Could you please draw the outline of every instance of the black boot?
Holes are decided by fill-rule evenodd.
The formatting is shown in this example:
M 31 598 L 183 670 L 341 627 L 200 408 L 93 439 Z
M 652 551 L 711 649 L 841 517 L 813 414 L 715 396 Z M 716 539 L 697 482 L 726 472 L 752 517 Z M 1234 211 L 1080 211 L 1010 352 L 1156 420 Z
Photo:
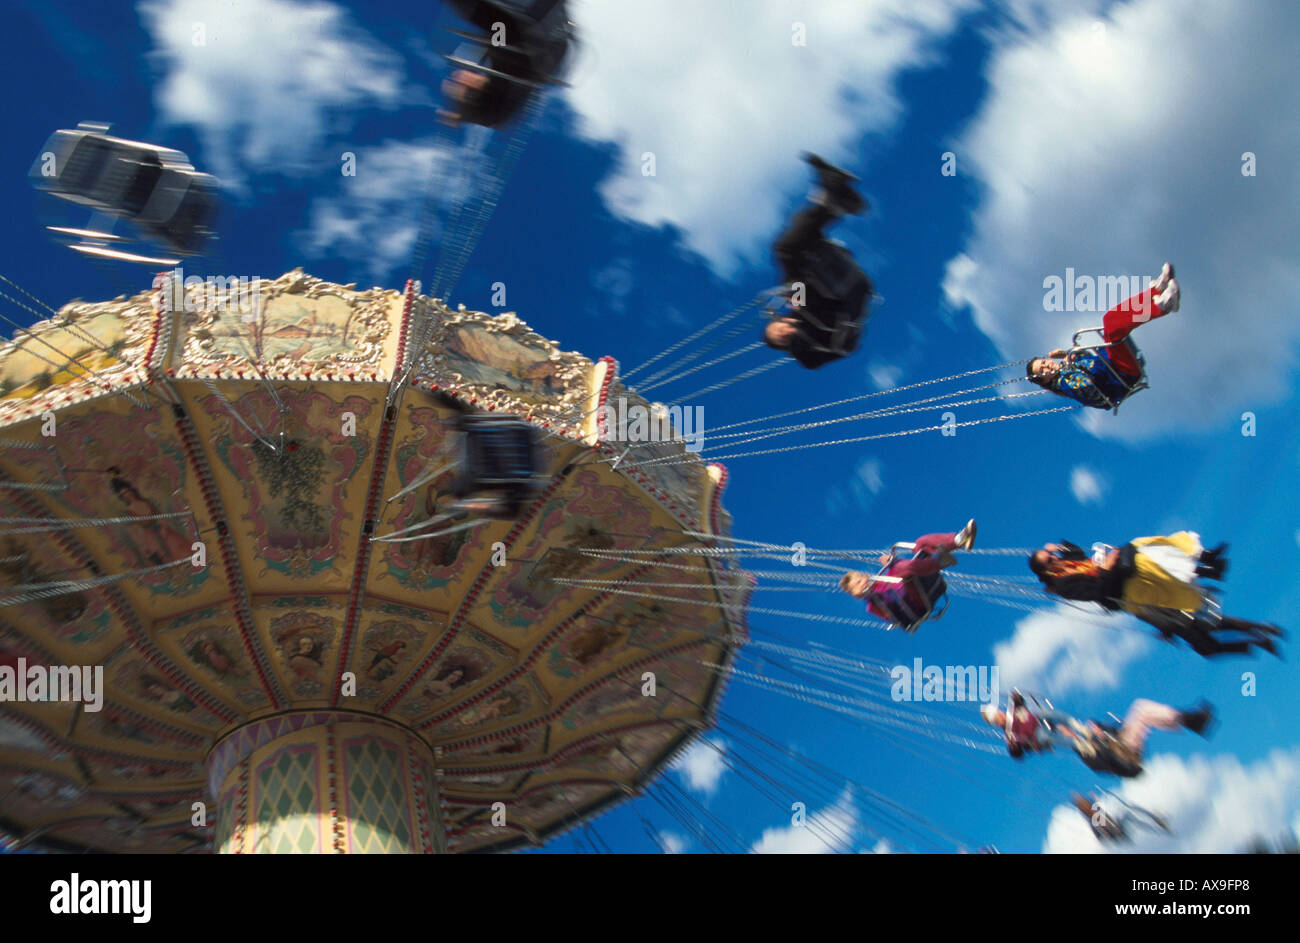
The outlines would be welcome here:
M 852 182 L 859 179 L 852 174 L 828 163 L 818 155 L 806 152 L 802 158 L 816 169 L 819 182 L 826 194 L 826 204 L 828 209 L 832 209 L 844 215 L 853 215 L 869 209 L 867 202 L 852 186 Z
M 1213 708 L 1208 702 L 1202 701 L 1195 710 L 1181 712 L 1179 722 L 1185 728 L 1201 736 L 1207 736 L 1208 729 L 1213 720 Z
M 1228 544 L 1222 543 L 1216 547 L 1203 551 L 1199 558 L 1198 575 L 1201 567 L 1213 574 L 1210 578 L 1221 580 L 1229 565 L 1225 555 L 1228 549 Z

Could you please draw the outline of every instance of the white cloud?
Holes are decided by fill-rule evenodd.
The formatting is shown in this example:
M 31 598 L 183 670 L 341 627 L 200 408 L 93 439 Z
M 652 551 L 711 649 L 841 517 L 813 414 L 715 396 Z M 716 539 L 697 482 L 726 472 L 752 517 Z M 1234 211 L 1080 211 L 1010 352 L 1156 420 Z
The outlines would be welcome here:
M 655 3 L 574 3 L 573 14 L 596 65 L 565 93 L 584 137 L 617 145 L 616 166 L 599 190 L 613 213 L 650 226 L 680 226 L 687 245 L 724 270 L 765 248 L 782 223 L 781 215 L 791 196 L 809 186 L 811 176 L 797 158 L 801 149 L 817 150 L 829 159 L 859 165 L 855 150 L 862 135 L 890 129 L 902 110 L 894 85 L 901 72 L 932 59 L 934 47 L 951 34 L 961 12 L 975 6 L 974 0 L 753 0 L 742 4 L 663 0 Z M 806 46 L 792 45 L 792 27 L 797 21 L 806 27 Z M 655 176 L 642 175 L 642 154 L 655 154 Z
M 303 252 L 312 257 L 328 255 L 367 260 L 367 274 L 379 284 L 398 266 L 408 264 L 413 254 L 423 209 L 423 195 L 435 165 L 442 174 L 455 162 L 457 151 L 436 145 L 433 139 L 412 142 L 390 141 L 356 151 L 356 176 L 339 177 L 335 194 L 314 199 L 309 211 L 307 227 L 296 235 Z M 436 238 L 430 250 L 431 258 L 437 255 Z
M 395 107 L 403 96 L 400 60 L 352 24 L 346 10 L 332 3 L 283 0 L 242 0 L 237 4 L 216 5 L 207 0 L 141 0 L 138 13 L 154 44 L 153 58 L 162 68 L 154 93 L 159 116 L 167 123 L 195 126 L 203 144 L 204 169 L 216 173 L 227 187 L 242 188 L 249 173 L 271 171 L 290 173 L 308 165 L 340 162 L 343 147 L 325 157 L 320 151 L 330 131 L 350 127 L 348 113 L 364 108 Z M 201 26 L 203 44 L 194 42 Z
M 1070 690 L 1098 690 L 1117 687 L 1126 665 L 1148 651 L 1148 639 L 1130 629 L 1134 622 L 1127 616 L 1086 613 L 1061 604 L 1052 610 L 1036 612 L 1019 621 L 1010 640 L 996 644 L 993 650 L 994 662 L 999 668 L 1001 683 L 1006 686 L 1020 686 L 1029 690 L 1046 691 L 1058 696 Z
M 857 510 L 866 510 L 872 504 L 874 497 L 884 489 L 883 472 L 883 463 L 877 458 L 867 458 L 859 462 L 855 467 L 852 476 L 844 486 L 838 485 L 834 486 L 828 491 L 826 500 L 829 513 L 837 515 L 853 507 Z
M 1097 853 L 1107 851 L 1165 854 L 1176 853 L 1239 853 L 1257 837 L 1271 843 L 1300 825 L 1300 746 L 1286 750 L 1275 750 L 1266 758 L 1245 767 L 1234 755 L 1180 757 L 1162 754 L 1147 760 L 1143 776 L 1125 782 L 1117 792 L 1126 801 L 1167 818 L 1172 834 L 1131 829 L 1134 842 L 1116 846 L 1103 845 L 1094 838 L 1086 820 L 1070 805 L 1054 809 L 1043 845 L 1044 853 Z M 1112 798 L 1103 802 L 1103 807 L 1119 806 Z
M 877 390 L 891 389 L 897 386 L 903 374 L 903 370 L 897 366 L 873 361 L 869 367 L 869 377 Z
M 764 830 L 761 837 L 751 848 L 751 852 L 762 854 L 825 854 L 842 852 L 849 849 L 858 820 L 850 792 L 846 790 L 834 805 L 817 812 L 808 812 L 804 824 Z
M 688 787 L 694 791 L 708 795 L 715 792 L 726 769 L 724 757 L 727 747 L 726 742 L 720 739 L 713 739 L 707 743 L 701 738 L 697 738 L 673 763 L 672 767 L 682 776 Z
M 1105 496 L 1106 486 L 1104 478 L 1096 472 L 1085 466 L 1080 465 L 1073 468 L 1070 477 L 1070 489 L 1077 502 L 1083 505 L 1094 504 L 1100 504 Z
M 627 298 L 635 285 L 635 276 L 632 260 L 628 257 L 615 258 L 593 277 L 593 287 L 604 295 L 606 300 L 604 315 L 626 313 Z
M 1300 243 L 1300 224 L 1293 210 L 1300 197 L 1300 167 L 1290 157 L 1300 149 L 1300 122 L 1279 121 L 1271 103 L 1300 93 L 1300 61 L 1293 49 L 1300 11 L 1290 4 L 1250 4 L 1237 9 L 1208 0 L 1139 0 L 1111 6 L 1100 41 L 1093 16 L 1074 13 L 1068 4 L 1021 2 L 1026 28 L 1006 35 L 990 63 L 988 99 L 955 148 L 960 172 L 977 177 L 982 195 L 966 250 L 950 262 L 943 289 L 952 303 L 970 305 L 976 323 L 1010 360 L 1067 344 L 1071 329 L 1098 323 L 1101 316 L 1043 311 L 1043 279 L 1072 267 L 1082 275 L 1153 275 L 1166 258 L 1177 263 L 1183 310 L 1139 329 L 1135 337 L 1146 355 L 1153 388 L 1125 403 L 1118 421 L 1100 411 L 1086 410 L 1085 425 L 1099 433 L 1135 439 L 1187 428 L 1203 428 L 1287 394 L 1300 323 L 1294 314 L 1300 271 L 1290 247 Z M 1258 158 L 1258 176 L 1242 176 L 1242 155 L 1249 150 Z
M 866 493 L 874 496 L 880 492 L 884 486 L 882 474 L 883 466 L 879 459 L 872 458 L 863 461 L 856 467 L 854 479 L 855 487 Z
M 675 833 L 665 832 L 659 832 L 659 838 L 666 854 L 683 854 L 688 844 L 687 839 Z

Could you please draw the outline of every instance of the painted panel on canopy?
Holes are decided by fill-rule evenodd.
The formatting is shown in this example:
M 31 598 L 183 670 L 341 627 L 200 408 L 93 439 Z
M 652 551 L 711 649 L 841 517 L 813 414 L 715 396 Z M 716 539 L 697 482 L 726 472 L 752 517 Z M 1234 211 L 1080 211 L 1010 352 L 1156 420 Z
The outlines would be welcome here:
M 17 765 L 6 752 L 0 752 L 0 794 L 5 797 L 5 816 L 16 821 L 20 821 L 33 827 L 48 819 L 64 817 L 71 810 L 78 808 L 88 795 L 86 788 L 77 781 L 75 774 L 61 775 L 51 770 L 34 768 L 30 765 Z
M 602 799 L 617 795 L 623 795 L 621 790 L 612 789 L 608 784 L 566 782 L 540 786 L 529 790 L 525 795 L 514 800 L 510 805 L 511 812 L 516 820 L 539 832 L 561 819 L 567 818 Z
M 689 633 L 717 634 L 722 627 L 716 608 L 612 594 L 591 614 L 587 614 L 550 645 L 542 660 L 552 678 L 566 680 L 583 679 L 600 669 L 607 670 L 616 663 L 635 660 L 683 639 Z M 679 588 L 657 591 L 664 595 L 671 593 L 682 599 L 707 602 L 715 595 L 711 587 L 696 589 Z M 640 593 L 657 593 L 653 587 L 633 586 L 628 589 Z
M 152 336 L 154 318 L 149 293 L 142 293 L 125 304 L 120 301 L 91 303 L 77 302 L 63 306 L 56 318 L 37 322 L 0 348 L 0 426 L 8 425 L 48 408 L 57 409 L 54 402 L 70 395 L 77 401 L 105 394 L 105 384 L 117 388 L 133 385 L 143 377 L 141 368 Z
M 155 784 L 160 781 L 166 784 L 163 788 L 180 788 L 183 784 L 192 787 L 197 797 L 205 787 L 201 764 L 198 760 L 178 762 L 126 755 L 112 756 L 100 754 L 87 754 L 82 758 L 95 782 L 97 789 L 104 792 L 126 791 L 132 788 L 160 788 Z
M 193 310 L 186 313 L 170 361 L 180 377 L 215 374 L 248 366 L 256 360 L 267 375 L 282 376 L 307 367 L 318 372 L 332 371 L 341 374 L 377 371 L 381 377 L 391 377 L 404 301 L 400 292 L 376 288 L 363 291 L 320 281 L 298 269 L 272 280 L 262 278 L 253 286 L 261 302 L 242 306 L 191 288 L 185 297 Z
M 639 715 L 646 720 L 666 716 L 696 716 L 701 712 L 695 705 L 702 702 L 707 683 L 712 679 L 708 669 L 696 663 L 700 657 L 687 654 L 683 657 L 660 659 L 624 672 L 605 681 L 600 686 L 569 703 L 558 720 L 555 733 L 557 745 L 573 740 L 590 724 L 618 718 L 620 724 L 631 722 Z M 655 675 L 655 696 L 643 694 L 648 689 L 643 676 L 648 672 Z
M 203 506 L 171 418 L 158 409 L 92 409 L 62 416 L 53 443 L 71 484 L 67 490 L 48 492 L 52 514 L 72 523 L 80 519 L 110 520 L 114 523 L 68 529 L 68 535 L 87 549 L 107 574 L 122 573 L 178 564 L 117 582 L 117 587 L 138 607 L 153 608 L 161 597 L 184 598 L 188 604 L 223 593 L 222 579 L 211 567 L 193 567 L 191 559 L 206 519 L 196 519 L 194 508 Z
M 362 393 L 313 384 L 301 389 L 283 389 L 279 394 L 286 408 L 286 449 L 273 452 L 231 416 L 220 399 L 206 392 L 198 398 L 208 415 L 206 440 L 211 442 L 213 470 L 227 508 L 248 508 L 246 515 L 230 522 L 245 568 L 246 579 L 261 590 L 296 591 L 302 580 L 312 580 L 313 588 L 344 591 L 352 575 L 351 553 L 360 533 L 375 437 L 382 411 L 382 397 L 369 387 Z M 278 407 L 260 386 L 235 399 L 232 407 L 243 416 L 258 415 L 278 435 Z M 346 434 L 346 413 L 356 416 L 355 435 Z
M 503 737 L 444 747 L 442 767 L 448 775 L 462 775 L 455 772 L 456 765 L 465 764 L 482 766 L 503 765 L 540 758 L 547 750 L 549 738 L 549 727 L 544 724 L 511 733 Z
M 181 758 L 190 754 L 199 755 L 206 749 L 208 737 L 189 731 L 182 731 L 112 703 L 106 703 L 100 711 L 83 713 L 76 726 L 74 738 L 77 745 L 114 751 L 123 751 L 139 755 L 172 758 Z
M 257 597 L 252 606 L 253 620 L 269 658 L 279 677 L 281 686 L 292 700 L 294 707 L 324 706 L 332 695 L 339 653 L 338 648 L 347 606 L 342 596 L 307 596 Z
M 456 636 L 453 642 L 434 665 L 419 678 L 401 700 L 396 709 L 399 715 L 418 723 L 448 711 L 486 686 L 497 681 L 518 662 L 518 651 L 479 629 L 467 625 Z
M 629 782 L 667 751 L 670 745 L 681 736 L 681 730 L 670 724 L 653 724 L 646 726 L 611 731 L 587 738 L 564 750 L 547 769 L 539 771 L 535 783 L 544 783 L 553 778 L 566 779 L 593 774 Z
M 528 776 L 527 771 L 467 772 L 462 773 L 442 768 L 439 781 L 443 794 L 449 801 L 484 802 L 488 803 L 511 796 L 515 793 Z
M 189 697 L 182 689 L 171 682 L 163 672 L 139 657 L 131 657 L 113 666 L 108 673 L 114 699 L 130 706 L 135 710 L 161 719 L 170 724 L 205 731 L 210 733 L 225 727 L 225 722 Z
M 247 654 L 228 606 L 219 606 L 197 610 L 160 622 L 152 635 L 173 662 L 195 679 L 199 687 L 241 712 L 269 705 L 269 700 L 258 679 L 257 673 Z
M 550 707 L 546 692 L 530 677 L 526 677 L 490 693 L 466 706 L 454 708 L 452 713 L 442 715 L 436 723 L 421 727 L 421 732 L 433 742 L 460 740 L 502 728 L 520 725 L 545 714 Z
M 353 672 L 356 678 L 355 700 L 373 705 L 390 696 L 409 675 L 440 637 L 447 620 L 447 613 L 403 605 L 368 594 L 359 623 L 359 644 L 354 643 L 351 663 L 346 670 Z
M 484 324 L 463 323 L 449 327 L 443 337 L 441 351 L 445 368 L 459 375 L 464 383 L 490 387 L 532 397 L 553 398 L 563 392 L 565 386 L 559 367 L 552 359 L 548 350 L 528 345 L 506 333 L 492 330 Z
M 509 551 L 510 563 L 482 597 L 478 609 L 487 609 L 476 617 L 512 628 L 524 629 L 549 623 L 565 603 L 590 592 L 569 587 L 559 580 L 602 578 L 624 567 L 623 563 L 581 552 L 589 550 L 610 553 L 646 547 L 659 531 L 652 525 L 652 512 L 635 494 L 603 481 L 599 472 L 581 468 L 540 510 L 533 525 Z
M 16 638 L 11 647 L 21 651 L 33 648 L 49 663 L 100 663 L 119 644 L 124 632 L 117 617 L 110 610 L 105 590 L 92 588 L 4 606 L 0 644 L 10 631 Z M 67 578 L 69 570 L 80 570 L 49 541 L 33 542 L 31 538 L 17 538 L 3 544 L 3 560 L 0 564 L 0 591 L 19 585 L 40 585 Z

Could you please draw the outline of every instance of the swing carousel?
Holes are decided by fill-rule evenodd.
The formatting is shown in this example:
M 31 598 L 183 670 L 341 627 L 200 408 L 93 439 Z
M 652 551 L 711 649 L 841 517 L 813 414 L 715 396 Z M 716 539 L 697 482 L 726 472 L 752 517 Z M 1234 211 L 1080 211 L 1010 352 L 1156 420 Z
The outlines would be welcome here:
M 35 847 L 97 851 L 267 853 L 500 851 L 541 843 L 643 789 L 712 718 L 736 643 L 742 639 L 751 580 L 732 559 L 671 555 L 730 532 L 719 500 L 727 475 L 668 440 L 621 459 L 601 438 L 595 415 L 609 396 L 626 396 L 614 362 L 562 351 L 514 315 L 453 310 L 409 282 L 405 292 L 329 284 L 297 271 L 255 284 L 256 305 L 222 288 L 156 289 L 106 303 L 71 303 L 16 334 L 0 353 L 0 517 L 0 663 L 32 677 L 59 666 L 102 666 L 102 702 L 33 699 L 0 704 L 0 829 Z M 467 474 L 494 488 L 491 450 L 465 440 L 486 416 L 535 430 L 531 474 L 516 515 L 481 513 L 463 498 Z M 608 591 L 652 572 L 668 573 L 676 602 Z

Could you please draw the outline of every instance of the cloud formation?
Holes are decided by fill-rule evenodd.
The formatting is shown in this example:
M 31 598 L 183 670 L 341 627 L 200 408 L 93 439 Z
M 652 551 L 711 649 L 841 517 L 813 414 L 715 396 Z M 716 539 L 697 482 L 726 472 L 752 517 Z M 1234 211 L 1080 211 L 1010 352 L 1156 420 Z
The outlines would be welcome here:
M 1049 691 L 1058 696 L 1072 690 L 1103 690 L 1117 687 L 1127 665 L 1147 652 L 1150 644 L 1144 636 L 1129 630 L 1134 623 L 1128 616 L 1090 614 L 1059 604 L 1052 610 L 1037 611 L 1018 621 L 1012 639 L 994 645 L 993 658 L 1000 671 L 1002 685 L 1023 687 L 1029 690 Z
M 1054 809 L 1043 844 L 1044 853 L 1240 853 L 1258 838 L 1272 844 L 1287 833 L 1300 831 L 1300 747 L 1273 751 L 1267 757 L 1247 766 L 1231 755 L 1181 757 L 1160 754 L 1145 761 L 1146 772 L 1139 778 L 1127 781 L 1115 791 L 1125 801 L 1165 817 L 1173 833 L 1132 829 L 1134 842 L 1116 846 L 1101 844 L 1092 834 L 1087 822 L 1073 806 L 1063 805 Z M 1111 799 L 1102 803 L 1105 808 L 1120 806 Z
M 1300 123 L 1280 120 L 1261 102 L 1294 99 L 1300 92 L 1300 65 L 1292 39 L 1300 27 L 1300 8 L 1279 2 L 1227 7 L 1209 0 L 1139 0 L 1111 6 L 1103 20 L 1067 4 L 1016 2 L 1023 28 L 1006 32 L 990 61 L 988 98 L 955 147 L 960 173 L 976 178 L 981 195 L 965 250 L 949 262 L 943 287 L 950 305 L 970 308 L 976 324 L 1009 360 L 1067 345 L 1072 329 L 1100 324 L 1102 313 L 1044 311 L 1044 280 L 1072 269 L 1085 276 L 1155 275 L 1164 260 L 1174 261 L 1182 288 L 1182 311 L 1139 328 L 1134 337 L 1146 355 L 1152 387 L 1123 405 L 1121 421 L 1098 410 L 1084 410 L 1081 421 L 1097 434 L 1131 439 L 1204 428 L 1287 395 L 1300 335 L 1300 319 L 1294 316 L 1300 267 L 1290 247 L 1300 243 L 1300 222 L 1293 210 L 1300 195 Z M 1243 175 L 1253 154 L 1255 176 Z
M 1102 503 L 1105 495 L 1106 487 L 1103 477 L 1093 470 L 1084 465 L 1078 465 L 1073 468 L 1070 475 L 1070 489 L 1076 501 L 1083 505 Z
M 283 0 L 243 0 L 238 4 L 216 5 L 207 0 L 142 0 L 138 7 L 140 18 L 154 45 L 152 56 L 161 74 L 154 91 L 159 116 L 169 124 L 194 126 L 203 144 L 204 168 L 218 175 L 227 187 L 242 190 L 251 174 L 271 172 L 282 174 L 341 160 L 341 153 L 323 153 L 329 133 L 349 129 L 360 108 L 395 108 L 403 98 L 403 70 L 399 58 L 353 24 L 347 10 L 333 3 Z
M 851 838 L 859 822 L 850 791 L 846 790 L 833 805 L 816 812 L 808 811 L 803 825 L 792 824 L 788 827 L 767 829 L 750 849 L 753 854 L 821 854 L 840 853 L 850 850 Z M 878 843 L 876 849 L 881 852 L 888 849 L 882 849 Z
M 685 244 L 724 272 L 763 249 L 781 224 L 784 205 L 811 179 L 797 159 L 800 148 L 814 149 L 831 159 L 857 164 L 856 147 L 863 134 L 890 130 L 903 110 L 895 86 L 902 71 L 932 60 L 937 46 L 952 34 L 962 12 L 974 8 L 974 0 L 754 0 L 743 3 L 700 3 L 693 0 L 663 0 L 654 4 L 574 3 L 573 14 L 594 63 L 564 95 L 577 115 L 579 134 L 616 146 L 615 170 L 601 184 L 600 193 L 613 213 L 640 224 L 679 226 Z M 654 154 L 655 176 L 642 174 L 645 154 Z M 807 45 L 792 43 L 801 24 Z
M 711 740 L 712 745 L 698 738 L 672 763 L 672 768 L 677 771 L 690 789 L 708 796 L 716 791 L 727 768 L 724 761 L 727 745 L 725 741 L 715 738 Z
M 356 176 L 341 177 L 331 191 L 314 199 L 309 210 L 307 227 L 295 234 L 301 248 L 309 257 L 335 256 L 366 260 L 367 274 L 379 285 L 398 267 L 411 261 L 421 223 L 423 200 L 411 194 L 424 195 L 431 173 L 445 174 L 456 160 L 456 151 L 440 145 L 432 138 L 418 141 L 386 141 L 378 145 L 356 150 Z M 431 258 L 437 254 L 436 242 L 430 249 Z

